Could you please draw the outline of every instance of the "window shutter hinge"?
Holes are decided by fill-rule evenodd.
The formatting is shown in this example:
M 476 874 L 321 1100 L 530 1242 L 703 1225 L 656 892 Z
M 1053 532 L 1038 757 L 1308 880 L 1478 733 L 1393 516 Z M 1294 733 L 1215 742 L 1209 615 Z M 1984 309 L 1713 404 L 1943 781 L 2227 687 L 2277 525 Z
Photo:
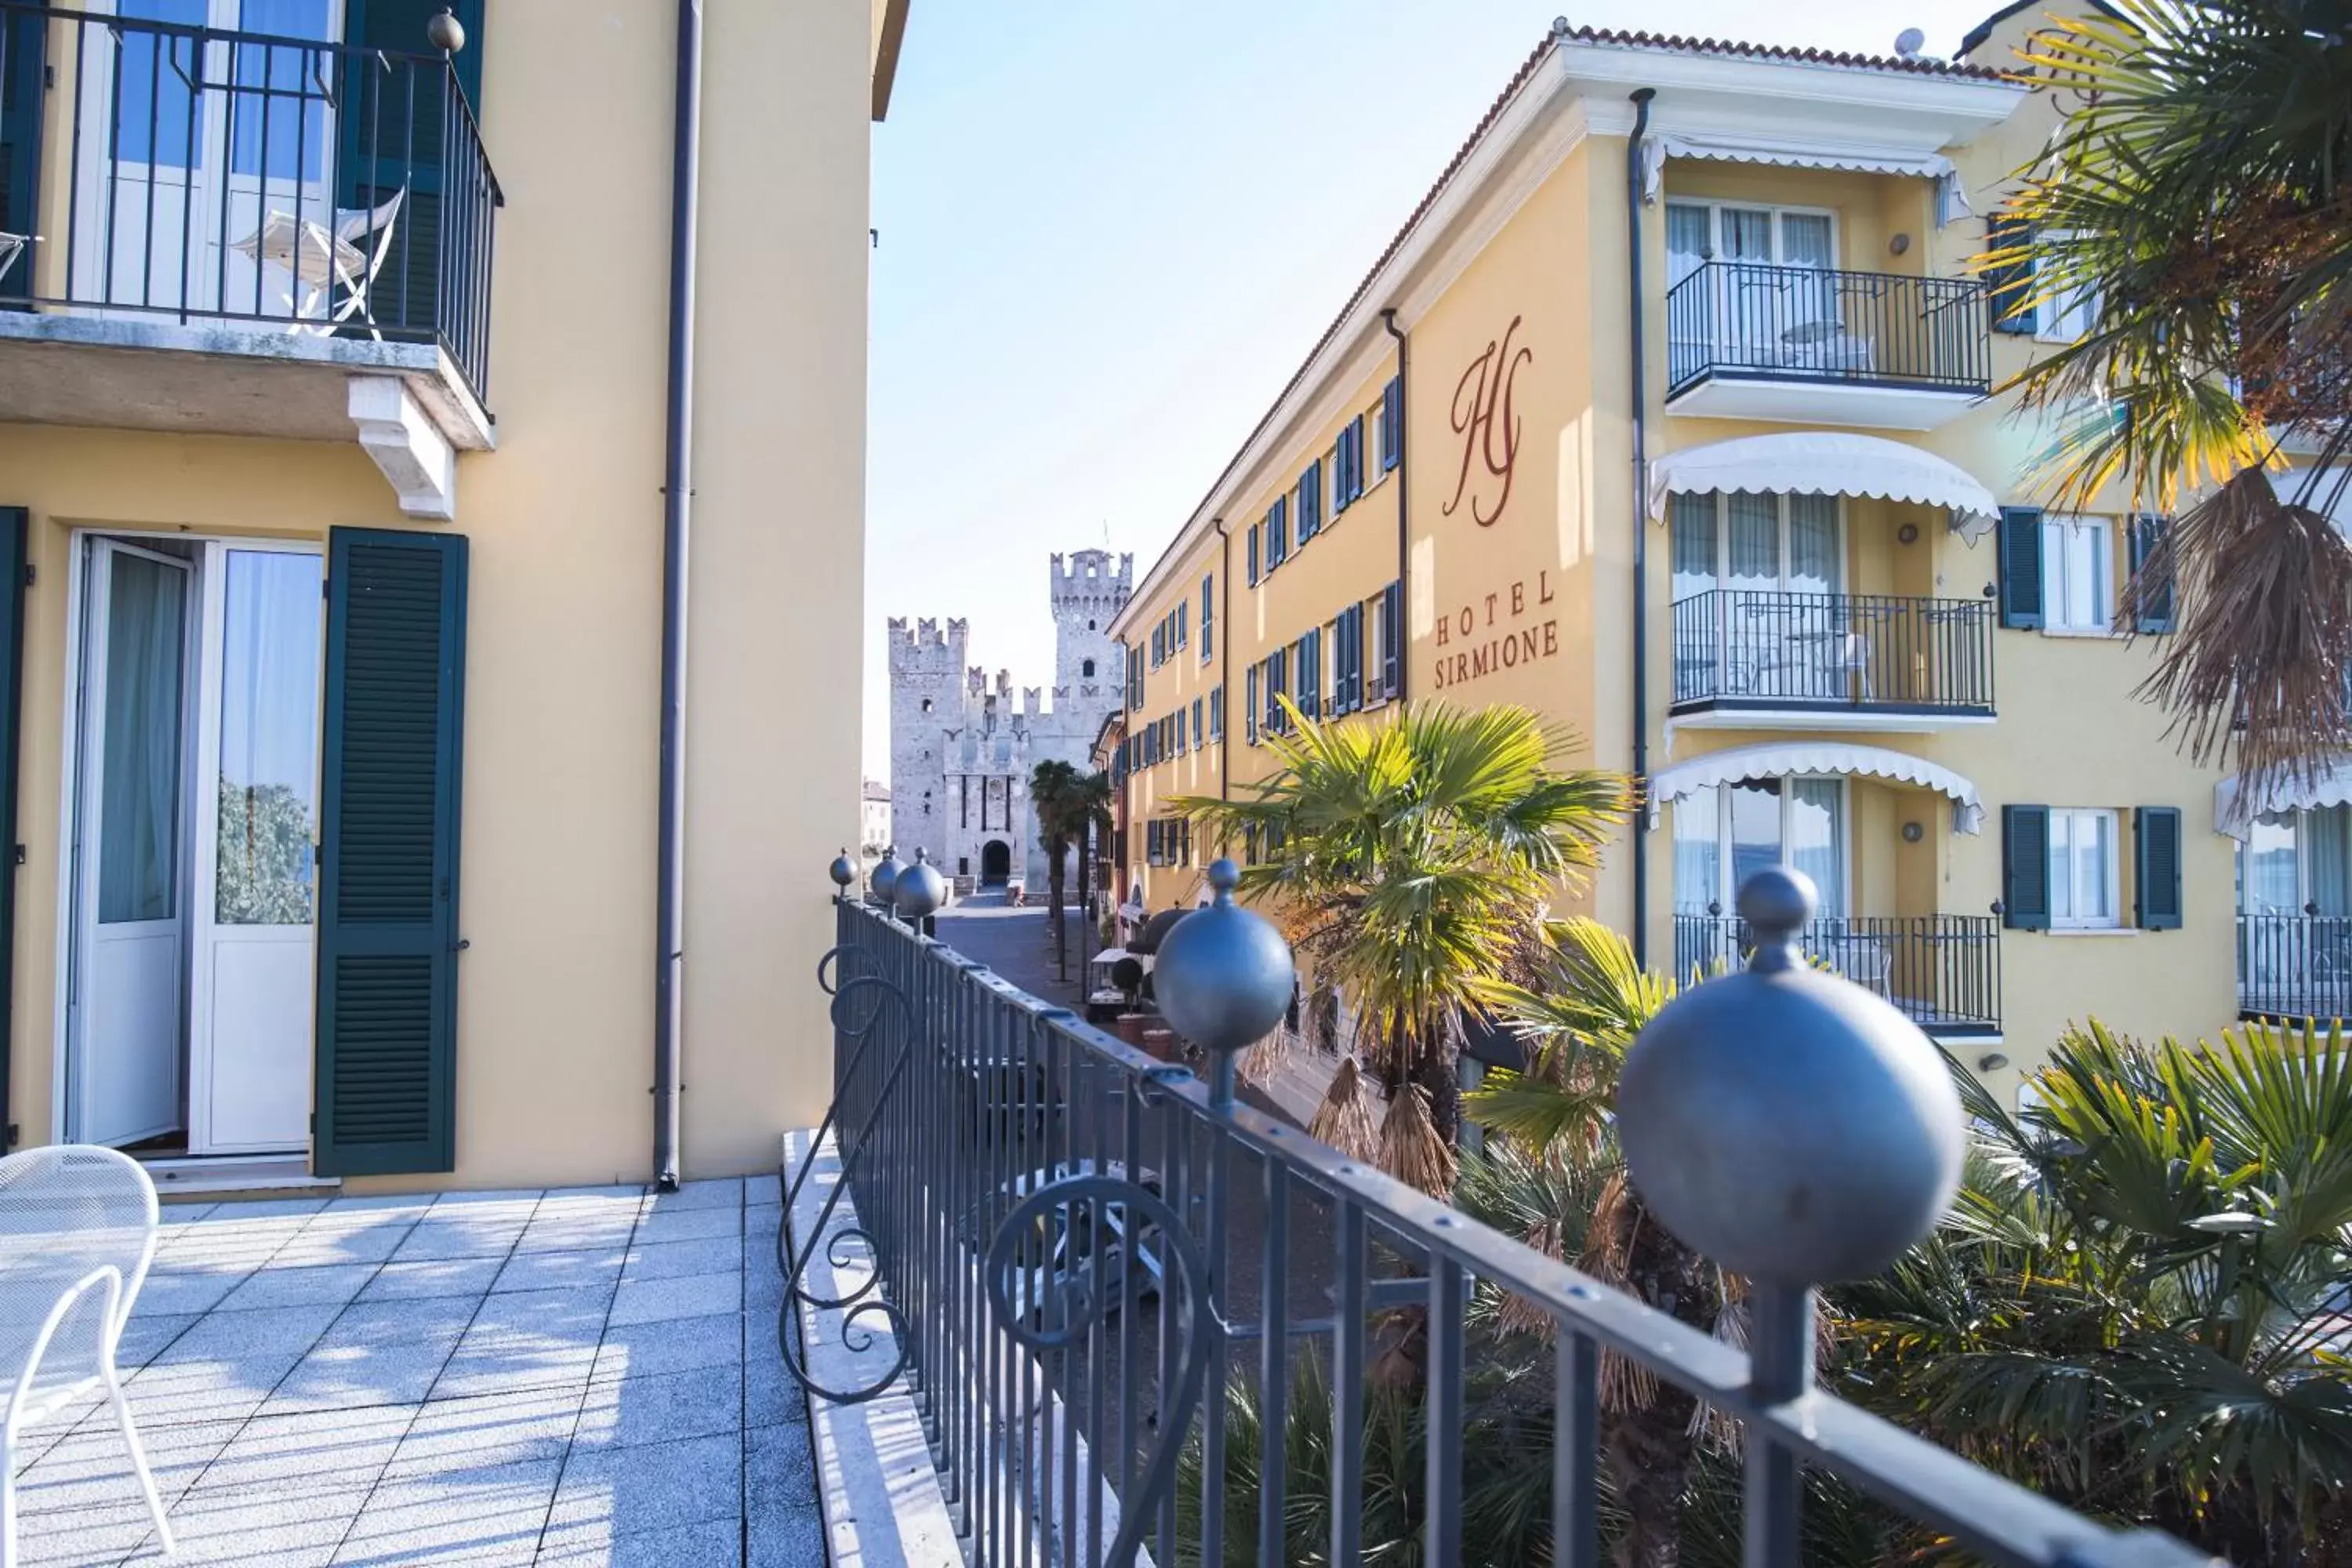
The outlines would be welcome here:
M 27 848 L 23 843 L 14 845 L 14 864 L 21 867 L 27 863 Z
M 37 567 L 34 563 L 28 563 L 24 566 L 23 580 L 24 585 L 27 587 L 34 585 L 37 581 Z

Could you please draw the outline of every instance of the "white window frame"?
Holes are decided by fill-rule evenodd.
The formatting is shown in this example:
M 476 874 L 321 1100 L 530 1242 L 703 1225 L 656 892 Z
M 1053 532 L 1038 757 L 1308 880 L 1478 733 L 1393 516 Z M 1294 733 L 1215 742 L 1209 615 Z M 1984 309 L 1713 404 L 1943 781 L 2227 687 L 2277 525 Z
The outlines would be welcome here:
M 1730 590 L 1728 568 L 1729 536 L 1728 495 L 1720 491 L 1711 494 L 1715 510 L 1715 556 L 1711 586 L 1696 592 Z M 1770 492 L 1776 504 L 1778 534 L 1775 586 L 1759 592 L 1790 593 L 1801 592 L 1790 586 L 1790 492 Z M 1846 497 L 1832 497 L 1836 520 L 1836 537 L 1833 551 L 1835 576 L 1826 592 L 1833 595 L 1847 593 L 1849 539 Z M 1673 573 L 1671 526 L 1669 521 L 1668 570 L 1670 584 Z
M 2073 343 L 2086 334 L 2097 312 L 2101 296 L 2095 287 L 2084 287 L 2062 299 L 2053 295 L 2038 298 L 2034 306 L 2036 340 L 2051 343 Z M 2068 231 L 2053 231 L 2051 237 L 2063 239 L 2074 237 Z
M 2046 514 L 2042 521 L 2042 629 L 2047 632 L 2076 635 L 2105 636 L 2114 634 L 2117 606 L 2116 553 L 2117 533 L 2113 519 L 2095 514 Z M 2071 559 L 2069 542 L 2073 534 L 2097 532 L 2099 547 L 2093 553 L 2099 577 L 2095 600 L 2095 619 L 2077 623 L 2066 614 Z
M 2062 890 L 2060 879 L 2053 872 L 2048 877 L 2052 930 L 2113 930 L 2125 925 L 2121 899 L 2122 813 L 2115 808 L 2051 807 L 2049 811 L 2049 856 L 2054 860 L 2062 837 L 2068 846 L 2066 882 L 2063 891 L 2063 901 L 2070 907 L 2075 903 L 2074 879 L 2076 858 L 2074 847 L 2077 831 L 2095 821 L 2105 820 L 2107 852 L 2104 870 L 2105 915 L 2061 914 Z
M 1848 918 L 1854 870 L 1853 851 L 1853 815 L 1850 779 L 1843 774 L 1799 773 L 1773 775 L 1782 787 L 1779 797 L 1780 866 L 1790 867 L 1790 815 L 1795 783 L 1828 783 L 1836 785 L 1839 872 L 1843 887 L 1831 890 L 1839 908 L 1818 910 L 1818 918 L 1832 920 Z M 1733 862 L 1731 789 L 1743 781 L 1727 781 L 1709 786 L 1714 791 L 1717 879 L 1718 886 L 1710 900 L 1728 914 L 1737 905 Z M 1670 900 L 1682 903 L 1676 889 L 1669 889 Z M 1675 803 L 1677 812 L 1687 809 L 1686 803 Z
M 1728 260 L 1724 255 L 1722 216 L 1727 207 L 1770 216 L 1771 255 L 1759 264 L 1780 266 L 1793 265 L 1786 260 L 1782 220 L 1788 216 L 1825 217 L 1830 224 L 1830 271 L 1838 269 L 1843 259 L 1842 236 L 1838 212 L 1834 208 L 1803 205 L 1762 203 L 1728 198 L 1707 198 L 1668 195 L 1666 205 L 1704 208 L 1708 215 L 1706 248 L 1701 260 Z M 1677 279 L 1668 277 L 1668 286 Z

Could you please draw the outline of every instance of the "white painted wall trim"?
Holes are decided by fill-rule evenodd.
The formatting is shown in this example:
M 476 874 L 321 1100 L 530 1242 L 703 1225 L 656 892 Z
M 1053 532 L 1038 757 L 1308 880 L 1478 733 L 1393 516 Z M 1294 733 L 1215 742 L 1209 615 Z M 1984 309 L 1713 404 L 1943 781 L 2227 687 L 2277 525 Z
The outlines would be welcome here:
M 456 458 L 452 446 L 399 376 L 356 374 L 350 378 L 348 410 L 361 444 L 394 488 L 404 515 L 436 521 L 450 521 L 455 517 Z

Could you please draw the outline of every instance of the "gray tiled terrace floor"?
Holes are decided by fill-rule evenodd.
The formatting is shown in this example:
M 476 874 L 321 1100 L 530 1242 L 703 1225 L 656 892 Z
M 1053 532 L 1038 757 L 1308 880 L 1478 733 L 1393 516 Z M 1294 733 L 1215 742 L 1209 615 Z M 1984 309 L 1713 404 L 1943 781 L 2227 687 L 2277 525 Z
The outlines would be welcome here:
M 130 1396 L 186 1563 L 291 1568 L 349 1564 L 663 1564 L 665 1568 L 817 1568 L 825 1562 L 804 1405 L 775 1354 L 777 1182 L 755 1178 L 693 1184 L 667 1195 L 630 1187 L 174 1206 L 120 1353 Z M 19 1456 L 20 1537 L 26 1568 L 162 1561 L 110 1418 L 95 1405 L 25 1432 Z

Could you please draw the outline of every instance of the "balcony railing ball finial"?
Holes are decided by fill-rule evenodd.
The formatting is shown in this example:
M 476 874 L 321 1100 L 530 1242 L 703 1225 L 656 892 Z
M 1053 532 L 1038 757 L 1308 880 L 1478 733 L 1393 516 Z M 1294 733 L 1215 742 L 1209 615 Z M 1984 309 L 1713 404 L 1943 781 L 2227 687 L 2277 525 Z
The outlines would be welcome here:
M 1894 1006 L 1867 989 L 1808 964 L 1798 942 L 1818 903 L 1812 882 L 1792 868 L 1759 869 L 1741 885 L 1737 906 L 1756 943 L 1748 969 L 1696 985 L 1663 1009 L 1637 1038 L 1623 1066 L 1616 1109 L 1630 1174 L 1643 1199 L 1676 1236 L 1722 1266 L 1766 1282 L 1794 1287 L 1872 1276 L 1893 1263 L 1944 1215 L 1958 1182 L 1965 1121 L 1957 1090 L 1935 1045 Z
M 883 858 L 874 868 L 867 881 L 871 901 L 886 910 L 892 907 L 897 880 L 904 868 L 903 863 L 898 859 L 896 846 L 886 847 Z
M 898 871 L 892 894 L 896 911 L 901 920 L 919 930 L 925 930 L 925 921 L 946 902 L 947 884 L 940 873 L 928 863 L 928 850 L 918 847 L 915 863 Z
M 1233 861 L 1221 858 L 1207 869 L 1213 902 L 1175 922 L 1160 942 L 1154 969 L 1154 988 L 1160 1008 L 1177 1035 L 1211 1054 L 1213 1105 L 1222 1108 L 1234 1104 L 1237 1054 L 1267 1036 L 1284 1017 L 1295 991 L 1296 971 L 1290 948 L 1269 921 L 1236 905 L 1234 895 L 1240 873 Z
M 425 31 L 427 39 L 433 47 L 450 57 L 463 50 L 467 41 L 464 27 L 454 14 L 454 7 L 446 6 L 427 21 Z
M 845 846 L 829 868 L 829 875 L 837 888 L 845 892 L 856 879 L 858 868 L 856 862 L 849 854 Z

